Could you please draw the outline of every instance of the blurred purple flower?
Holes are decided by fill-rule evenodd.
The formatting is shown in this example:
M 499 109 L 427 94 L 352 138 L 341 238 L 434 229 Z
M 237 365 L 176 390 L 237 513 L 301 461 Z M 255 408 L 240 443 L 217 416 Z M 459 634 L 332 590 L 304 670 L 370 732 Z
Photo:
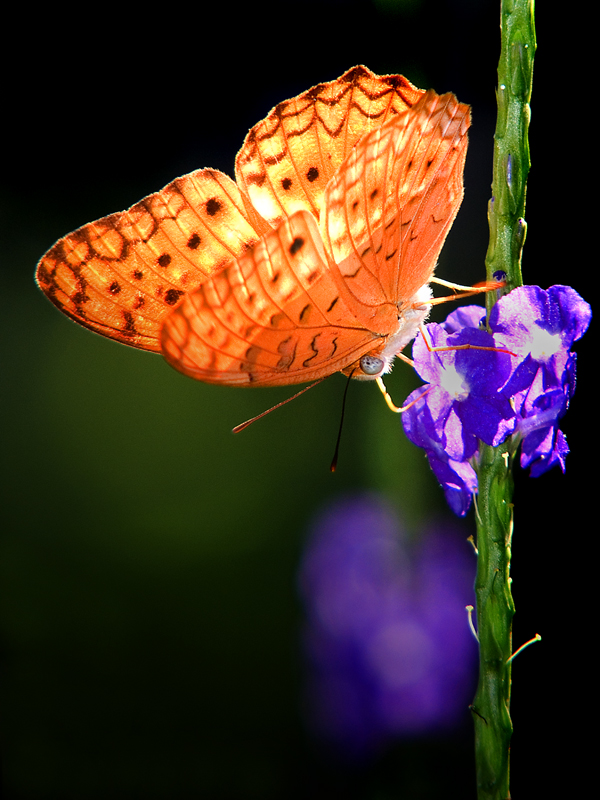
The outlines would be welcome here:
M 306 614 L 304 645 L 308 663 L 308 719 L 317 737 L 348 758 L 365 757 L 392 739 L 451 729 L 468 716 L 467 709 L 474 686 L 474 669 L 478 650 L 466 624 L 464 606 L 473 600 L 474 560 L 465 541 L 446 530 L 429 532 L 422 537 L 415 548 L 408 548 L 406 537 L 395 514 L 376 495 L 339 501 L 318 519 L 309 538 L 300 573 L 300 587 Z
M 425 449 L 431 466 L 443 488 L 451 508 L 461 516 L 466 513 L 477 485 L 478 440 L 495 446 L 514 433 L 515 448 L 521 442 L 521 467 L 531 467 L 531 476 L 538 476 L 556 464 L 564 470 L 568 446 L 558 425 L 574 392 L 576 355 L 569 348 L 585 333 L 591 318 L 591 308 L 574 290 L 566 286 L 553 286 L 547 292 L 536 286 L 525 286 L 514 290 L 500 299 L 491 312 L 489 322 L 491 334 L 482 329 L 485 318 L 484 310 L 476 306 L 463 307 L 453 312 L 442 325 L 432 324 L 425 326 L 433 347 L 458 347 L 466 345 L 501 348 L 513 354 L 477 349 L 430 351 L 420 334 L 414 342 L 413 355 L 416 371 L 430 385 L 416 390 L 406 399 L 405 406 L 414 403 L 403 415 L 403 426 L 409 439 Z

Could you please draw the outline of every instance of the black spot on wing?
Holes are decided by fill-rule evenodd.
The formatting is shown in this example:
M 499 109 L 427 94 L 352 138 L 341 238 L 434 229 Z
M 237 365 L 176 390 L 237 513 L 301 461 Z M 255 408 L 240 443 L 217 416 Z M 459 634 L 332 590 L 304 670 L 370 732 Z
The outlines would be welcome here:
M 316 343 L 318 338 L 321 334 L 319 333 L 314 336 L 311 342 L 311 347 L 313 354 L 303 361 L 303 366 L 307 368 L 310 366 L 310 362 L 317 356 L 319 352 Z
M 209 216 L 214 216 L 221 210 L 222 206 L 221 202 L 218 198 L 214 197 L 209 199 L 206 203 L 206 211 Z
M 185 292 L 180 290 L 170 289 L 165 293 L 164 300 L 166 304 L 172 306 L 176 304 L 179 300 L 181 296 L 185 294 Z
M 131 336 L 136 333 L 135 324 L 133 316 L 129 311 L 123 311 L 124 326 L 121 330 L 122 333 L 127 336 Z
M 305 244 L 305 240 L 301 237 L 295 237 L 290 246 L 289 251 L 290 255 L 294 256 Z
M 310 303 L 304 307 L 300 313 L 299 317 L 299 321 L 302 323 L 306 321 L 308 318 L 310 314 L 312 307 Z

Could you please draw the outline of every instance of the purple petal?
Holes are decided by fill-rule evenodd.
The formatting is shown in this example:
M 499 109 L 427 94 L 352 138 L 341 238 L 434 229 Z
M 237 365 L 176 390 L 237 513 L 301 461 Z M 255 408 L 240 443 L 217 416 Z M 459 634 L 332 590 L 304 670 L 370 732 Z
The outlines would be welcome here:
M 556 465 L 560 466 L 564 474 L 566 466 L 566 457 L 569 452 L 566 438 L 560 429 L 553 427 L 543 431 L 539 431 L 525 438 L 522 445 L 520 464 L 522 468 L 530 467 L 530 477 L 538 477 Z
M 591 308 L 571 287 L 557 285 L 546 291 L 537 286 L 521 286 L 501 298 L 490 313 L 489 324 L 497 342 L 524 357 L 530 352 L 537 361 L 546 361 L 560 349 L 568 350 L 576 339 L 580 338 L 587 329 L 591 318 Z
M 443 327 L 448 334 L 456 333 L 465 328 L 480 328 L 485 320 L 486 312 L 484 308 L 476 305 L 469 305 L 460 307 L 451 312 L 442 324 Z
M 448 504 L 453 512 L 459 516 L 464 516 L 470 508 L 472 497 L 477 491 L 477 476 L 472 466 L 466 461 L 460 462 L 449 459 L 441 460 L 434 451 L 428 451 L 427 455 L 431 468 L 442 487 Z

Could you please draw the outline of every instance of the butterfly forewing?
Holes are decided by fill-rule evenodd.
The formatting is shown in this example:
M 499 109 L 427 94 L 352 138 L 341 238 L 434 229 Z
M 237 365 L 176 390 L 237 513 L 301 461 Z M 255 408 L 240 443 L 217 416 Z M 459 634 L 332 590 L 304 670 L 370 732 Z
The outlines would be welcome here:
M 160 352 L 160 332 L 163 320 L 179 303 L 185 294 L 195 289 L 207 277 L 253 245 L 268 226 L 255 212 L 251 222 L 246 208 L 247 202 L 229 176 L 213 170 L 200 170 L 174 181 L 159 192 L 149 196 L 122 213 L 113 214 L 81 228 L 58 241 L 39 262 L 36 276 L 39 285 L 53 303 L 74 320 L 106 336 L 139 348 Z
M 341 298 L 331 272 L 315 220 L 307 211 L 299 211 L 262 239 L 258 245 L 186 298 L 179 308 L 167 319 L 163 328 L 163 354 L 175 368 L 197 379 L 209 382 L 260 386 L 289 384 L 313 380 L 341 369 L 359 358 L 373 346 L 373 334 L 353 322 L 353 316 Z
M 431 279 L 437 258 L 447 232 L 462 200 L 462 178 L 469 120 L 469 107 L 458 103 L 452 95 L 439 96 L 431 91 L 425 94 L 414 107 L 363 138 L 330 183 L 325 200 L 325 214 L 321 221 L 323 237 L 346 287 L 344 298 L 357 317 L 374 331 L 389 333 L 391 303 L 397 310 Z
M 251 129 L 236 159 L 236 175 L 238 183 L 250 197 L 254 206 L 274 227 L 297 210 L 306 209 L 318 219 L 323 205 L 323 196 L 328 182 L 362 136 L 414 105 L 423 93 L 401 76 L 377 76 L 364 67 L 354 67 L 335 81 L 318 85 L 298 96 L 275 107 L 263 121 Z
M 388 272 L 388 284 L 400 304 L 410 299 L 432 277 L 441 249 L 463 199 L 463 174 L 468 142 L 468 131 L 470 124 L 470 109 L 450 94 L 438 96 L 430 90 L 422 100 L 423 110 L 416 116 L 422 126 L 416 125 L 411 132 L 411 140 L 394 161 L 397 166 L 392 175 L 392 184 L 397 195 L 397 206 L 400 210 L 400 270 Z

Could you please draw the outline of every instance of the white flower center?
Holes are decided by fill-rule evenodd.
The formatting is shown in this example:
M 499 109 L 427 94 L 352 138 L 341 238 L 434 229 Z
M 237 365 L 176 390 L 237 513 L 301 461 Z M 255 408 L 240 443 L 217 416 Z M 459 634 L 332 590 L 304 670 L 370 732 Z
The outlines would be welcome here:
M 470 388 L 464 377 L 457 372 L 454 366 L 443 369 L 440 381 L 442 388 L 450 394 L 450 396 L 459 401 L 465 400 L 469 396 Z
M 561 349 L 561 340 L 560 333 L 553 334 L 535 324 L 532 330 L 530 342 L 531 350 L 531 355 L 536 361 L 546 362 Z

